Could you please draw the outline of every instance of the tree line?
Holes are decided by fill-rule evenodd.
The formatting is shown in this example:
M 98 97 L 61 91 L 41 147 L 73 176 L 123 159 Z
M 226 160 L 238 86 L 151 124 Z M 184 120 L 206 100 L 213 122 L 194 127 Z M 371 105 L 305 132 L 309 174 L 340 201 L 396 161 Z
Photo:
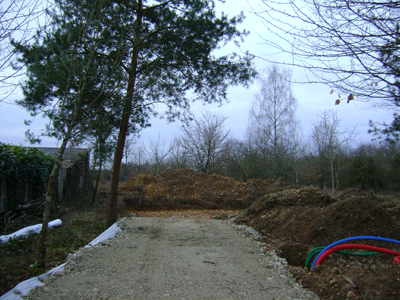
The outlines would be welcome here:
M 140 173 L 157 175 L 168 169 L 191 168 L 199 172 L 228 176 L 240 181 L 246 181 L 250 179 L 264 179 L 272 182 L 283 181 L 299 185 L 313 185 L 330 192 L 335 196 L 337 191 L 349 188 L 358 188 L 375 192 L 398 191 L 400 184 L 398 172 L 400 159 L 399 144 L 390 140 L 372 141 L 368 143 L 358 143 L 356 132 L 347 130 L 342 130 L 336 112 L 332 109 L 319 112 L 317 121 L 308 135 L 303 134 L 299 123 L 296 119 L 296 100 L 291 89 L 291 73 L 289 69 L 271 65 L 258 77 L 259 91 L 255 96 L 250 110 L 247 130 L 243 141 L 233 137 L 225 126 L 226 116 L 205 112 L 188 125 L 182 127 L 180 134 L 170 143 L 163 141 L 160 136 L 155 140 L 150 140 L 146 146 L 140 143 L 138 137 L 133 136 L 127 140 L 124 152 L 125 161 L 122 168 L 121 179 L 126 180 Z M 371 135 L 371 140 L 375 137 Z
M 42 263 L 45 268 L 45 243 L 53 190 L 64 151 L 68 144 L 91 140 L 95 146 L 94 157 L 99 169 L 110 156 L 113 161 L 107 222 L 110 226 L 117 218 L 116 208 L 119 182 L 127 136 L 137 134 L 150 124 L 151 117 L 163 115 L 169 120 L 181 120 L 187 123 L 182 135 L 171 151 L 159 141 L 147 147 L 154 159 L 155 172 L 160 172 L 165 161 L 173 156 L 176 166 L 188 165 L 199 171 L 225 174 L 239 179 L 264 178 L 271 181 L 290 180 L 298 184 L 311 183 L 330 187 L 333 193 L 356 178 L 362 178 L 364 188 L 380 188 L 379 178 L 369 175 L 379 172 L 385 164 L 394 168 L 392 150 L 399 137 L 400 120 L 396 112 L 399 102 L 399 9 L 397 1 L 306 1 L 299 7 L 296 1 L 260 1 L 265 10 L 254 10 L 277 38 L 265 40 L 274 49 L 292 55 L 292 64 L 312 72 L 316 82 L 323 82 L 347 97 L 347 101 L 375 99 L 379 103 L 394 103 L 394 121 L 389 124 L 372 124 L 371 131 L 386 136 L 393 144 L 367 145 L 358 148 L 350 147 L 354 137 L 352 132 L 340 132 L 336 115 L 329 111 L 320 111 L 320 118 L 309 138 L 311 142 L 305 146 L 295 116 L 295 100 L 288 86 L 290 72 L 272 68 L 259 78 L 261 87 L 250 113 L 248 133 L 243 141 L 235 141 L 222 128 L 224 117 L 209 115 L 190 123 L 192 100 L 207 103 L 223 103 L 227 98 L 226 90 L 229 85 L 248 86 L 257 75 L 252 54 L 240 52 L 215 57 L 215 50 L 229 42 L 242 43 L 248 32 L 236 29 L 243 19 L 243 14 L 229 18 L 224 14 L 217 16 L 214 1 L 194 0 L 58 0 L 50 1 L 0 0 L 0 37 L 3 43 L 0 53 L 0 87 L 5 91 L 0 101 L 12 93 L 9 88 L 22 87 L 23 97 L 15 102 L 31 113 L 32 119 L 25 122 L 28 126 L 37 115 L 48 118 L 49 122 L 39 135 L 28 130 L 27 136 L 31 142 L 38 142 L 41 135 L 59 139 L 60 150 L 47 186 L 42 236 Z M 360 158 L 359 165 L 353 175 L 344 175 L 357 148 Z M 387 155 L 385 163 L 374 153 Z M 156 109 L 157 105 L 166 107 L 161 113 Z M 338 94 L 337 105 L 343 99 Z
M 227 137 L 213 157 L 213 163 L 205 169 L 191 160 L 193 154 L 186 151 L 180 144 L 182 141 L 179 137 L 170 144 L 163 142 L 154 144 L 160 148 L 150 150 L 152 146 L 147 146 L 140 143 L 133 146 L 127 156 L 127 162 L 122 163 L 121 180 L 125 181 L 141 173 L 152 175 L 157 175 L 168 169 L 190 168 L 200 172 L 231 177 L 238 181 L 244 182 L 250 179 L 264 179 L 272 182 L 283 181 L 297 185 L 313 185 L 326 191 L 335 193 L 339 190 L 350 188 L 357 188 L 378 193 L 385 192 L 398 192 L 400 187 L 400 148 L 398 143 L 382 142 L 372 142 L 353 145 L 347 148 L 343 147 L 319 148 L 319 152 L 314 150 L 317 146 L 312 138 L 306 139 L 307 143 L 303 144 L 298 152 L 294 151 L 280 157 L 281 163 L 278 170 L 275 163 L 270 163 L 265 153 L 255 150 L 254 146 L 245 141 Z M 111 179 L 110 168 L 104 168 L 100 177 L 107 180 Z M 160 159 L 155 152 L 165 151 L 166 156 Z M 99 174 L 96 168 L 94 174 Z M 208 160 L 204 160 L 204 167 Z

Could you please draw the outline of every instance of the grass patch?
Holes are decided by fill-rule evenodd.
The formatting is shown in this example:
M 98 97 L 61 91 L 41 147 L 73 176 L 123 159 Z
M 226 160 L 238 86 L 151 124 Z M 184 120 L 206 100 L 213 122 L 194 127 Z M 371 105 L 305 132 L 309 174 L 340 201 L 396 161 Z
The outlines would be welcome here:
M 8 243 L 0 245 L 0 296 L 7 292 L 20 282 L 43 273 L 64 262 L 69 254 L 86 245 L 101 233 L 107 229 L 105 220 L 106 216 L 104 209 L 98 208 L 86 208 L 78 210 L 69 209 L 60 217 L 63 222 L 62 226 L 48 231 L 48 235 L 47 270 L 41 269 L 38 262 L 39 252 L 39 239 L 40 235 L 32 234 L 27 237 L 15 238 Z

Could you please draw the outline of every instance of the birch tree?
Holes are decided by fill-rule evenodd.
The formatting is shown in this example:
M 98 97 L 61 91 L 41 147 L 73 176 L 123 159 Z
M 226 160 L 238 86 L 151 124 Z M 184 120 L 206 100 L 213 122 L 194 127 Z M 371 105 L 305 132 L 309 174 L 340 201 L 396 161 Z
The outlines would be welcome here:
M 332 193 L 335 198 L 336 194 L 336 191 L 339 186 L 339 173 L 345 166 L 341 164 L 341 155 L 351 144 L 355 139 L 355 131 L 347 132 L 349 131 L 340 131 L 340 121 L 338 118 L 336 113 L 332 110 L 325 110 L 318 113 L 319 120 L 314 126 L 311 137 L 312 137 L 314 152 L 318 158 L 319 157 L 321 166 L 329 172 Z
M 263 161 L 264 174 L 265 178 L 269 177 L 273 181 L 279 178 L 284 179 L 287 177 L 287 168 L 286 159 L 290 149 L 290 134 L 295 122 L 295 113 L 297 105 L 297 101 L 294 96 L 290 85 L 291 73 L 289 69 L 279 69 L 275 64 L 268 68 L 258 77 L 259 87 L 259 91 L 255 96 L 249 116 L 249 125 L 247 129 L 248 136 L 251 142 L 256 148 Z

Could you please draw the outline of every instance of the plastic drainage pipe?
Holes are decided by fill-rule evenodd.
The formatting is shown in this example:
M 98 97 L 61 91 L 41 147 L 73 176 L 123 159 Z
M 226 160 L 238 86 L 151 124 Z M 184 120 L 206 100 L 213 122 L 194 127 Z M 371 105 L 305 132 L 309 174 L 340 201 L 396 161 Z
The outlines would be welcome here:
M 370 236 L 360 236 L 358 237 L 354 237 L 343 239 L 331 244 L 328 246 L 322 251 L 319 254 L 315 259 L 311 267 L 311 269 L 313 269 L 320 256 L 322 256 L 324 252 L 342 243 L 348 242 L 356 240 L 374 240 L 393 243 L 400 245 L 400 241 L 395 240 L 391 239 L 378 237 Z
M 320 253 L 320 252 L 326 248 L 327 247 L 317 247 L 310 251 L 308 255 L 307 255 L 305 267 L 308 268 L 308 266 L 312 258 L 313 257 Z M 337 253 L 355 256 L 369 256 L 378 254 L 382 254 L 383 253 L 377 252 L 371 252 L 355 253 L 338 250 Z
M 383 248 L 366 245 L 354 244 L 344 244 L 346 245 L 341 245 L 333 247 L 324 252 L 318 259 L 315 264 L 315 266 L 319 265 L 323 262 L 326 257 L 332 253 L 342 250 L 349 249 L 359 249 L 372 251 L 376 252 L 380 252 L 386 254 L 397 256 L 400 256 L 400 252 L 395 251 Z

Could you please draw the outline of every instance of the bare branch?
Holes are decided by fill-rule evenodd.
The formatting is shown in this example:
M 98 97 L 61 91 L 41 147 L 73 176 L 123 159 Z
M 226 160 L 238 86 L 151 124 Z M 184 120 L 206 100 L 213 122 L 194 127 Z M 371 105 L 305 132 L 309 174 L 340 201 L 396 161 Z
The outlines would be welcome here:
M 263 59 L 286 65 L 301 67 L 315 79 L 307 80 L 302 83 L 316 82 L 326 84 L 345 95 L 353 94 L 357 100 L 368 101 L 372 99 L 379 100 L 393 100 L 393 89 L 397 90 L 398 86 L 396 78 L 400 74 L 395 64 L 389 64 L 385 60 L 381 51 L 388 50 L 397 56 L 399 49 L 398 43 L 400 34 L 398 25 L 400 21 L 399 6 L 392 1 L 355 1 L 341 0 L 337 1 L 321 0 L 305 0 L 301 2 L 291 0 L 283 1 L 269 1 L 263 0 L 260 9 L 252 8 L 254 13 L 261 18 L 273 37 L 264 37 L 264 42 L 275 52 L 265 53 Z M 286 54 L 285 59 L 277 61 L 270 55 Z
M 40 24 L 44 25 L 46 23 L 45 12 L 45 7 L 42 7 L 43 4 L 49 5 L 41 0 L 0 0 L 0 102 L 3 101 L 12 94 L 13 94 L 23 76 L 23 68 L 15 66 L 16 55 L 15 50 L 10 44 L 10 40 L 15 38 L 24 43 L 30 40 Z

